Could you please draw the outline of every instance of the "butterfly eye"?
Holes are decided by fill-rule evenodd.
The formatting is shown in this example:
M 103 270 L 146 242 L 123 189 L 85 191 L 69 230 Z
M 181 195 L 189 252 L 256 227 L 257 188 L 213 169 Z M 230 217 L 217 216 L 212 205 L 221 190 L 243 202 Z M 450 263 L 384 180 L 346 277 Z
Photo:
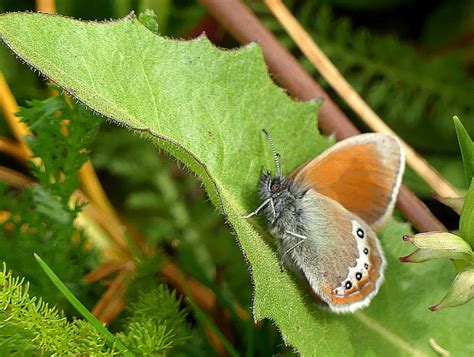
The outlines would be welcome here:
M 274 193 L 278 192 L 281 188 L 281 184 L 279 183 L 274 183 L 270 186 L 272 187 L 270 188 L 272 193 Z
M 363 251 L 363 253 L 367 255 L 369 252 L 368 248 L 364 248 Z
M 346 281 L 345 286 L 345 287 L 348 291 L 352 286 L 352 285 L 351 281 Z
M 362 273 L 361 272 L 357 272 L 356 274 L 356 278 L 357 280 L 361 280 L 362 278 Z
M 358 228 L 356 232 L 357 236 L 360 238 L 364 238 L 364 231 L 360 228 Z

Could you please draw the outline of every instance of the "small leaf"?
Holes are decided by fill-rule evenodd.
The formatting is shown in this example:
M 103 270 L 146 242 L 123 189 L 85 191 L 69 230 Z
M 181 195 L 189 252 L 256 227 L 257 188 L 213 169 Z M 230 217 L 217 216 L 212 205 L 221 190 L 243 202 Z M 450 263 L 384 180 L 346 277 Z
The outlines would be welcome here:
M 468 133 L 456 115 L 453 118 L 456 131 L 463 160 L 465 173 L 467 182 L 469 186 L 474 175 L 474 145 Z
M 474 178 L 473 178 L 469 189 L 466 195 L 465 200 L 461 214 L 460 218 L 459 229 L 459 233 L 461 237 L 465 240 L 474 248 Z
M 444 258 L 455 259 L 462 259 L 471 262 L 472 260 L 472 250 L 469 244 L 464 240 L 462 238 L 450 233 L 444 232 L 430 232 L 426 233 L 422 233 L 411 236 L 406 235 L 402 238 L 406 241 L 411 243 L 419 249 L 407 256 L 401 257 L 399 261 L 406 262 L 422 262 L 427 260 Z
M 153 10 L 148 9 L 143 12 L 139 14 L 138 18 L 139 22 L 147 28 L 154 33 L 158 33 L 159 28 L 157 15 L 155 14 Z
M 430 307 L 429 309 L 432 311 L 437 311 L 441 309 L 446 307 L 450 307 L 462 305 L 468 302 L 474 298 L 474 268 L 461 272 L 457 275 L 453 283 L 445 297 L 437 304 Z

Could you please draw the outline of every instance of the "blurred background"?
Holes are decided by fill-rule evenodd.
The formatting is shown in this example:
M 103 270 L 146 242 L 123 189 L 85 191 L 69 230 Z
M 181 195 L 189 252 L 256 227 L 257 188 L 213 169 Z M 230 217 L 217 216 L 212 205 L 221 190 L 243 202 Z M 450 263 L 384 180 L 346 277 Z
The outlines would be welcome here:
M 285 2 L 292 12 L 345 77 L 374 110 L 401 136 L 461 191 L 465 189 L 464 175 L 452 119 L 452 115 L 458 115 L 469 133 L 474 137 L 474 2 L 470 0 L 440 0 L 426 1 L 404 0 L 333 0 L 315 1 L 295 0 Z M 117 126 L 101 121 L 96 137 L 89 147 L 91 160 L 104 189 L 113 206 L 132 231 L 136 229 L 149 247 L 159 247 L 160 253 L 136 260 L 137 273 L 129 285 L 127 301 L 132 301 L 140 289 L 145 289 L 150 279 L 155 279 L 161 262 L 166 259 L 187 276 L 194 279 L 216 296 L 217 301 L 211 318 L 240 354 L 257 355 L 291 354 L 270 322 L 265 321 L 254 328 L 252 314 L 252 289 L 246 264 L 231 232 L 211 204 L 197 179 L 173 160 L 161 153 L 151 144 Z M 193 38 L 204 32 L 219 47 L 233 48 L 239 45 L 206 11 L 198 2 L 181 0 L 57 0 L 56 13 L 85 20 L 109 20 L 151 9 L 157 14 L 160 35 L 176 38 Z M 34 99 L 47 99 L 51 91 L 44 80 L 11 55 L 6 46 L 0 46 L 0 67 L 17 102 L 22 106 Z M 75 257 L 76 273 L 63 276 L 90 310 L 110 286 L 104 279 L 89 284 L 80 281 L 86 273 L 98 267 L 100 255 L 92 253 L 82 257 Z M 351 118 L 362 131 L 368 130 L 345 105 L 301 54 L 261 1 L 246 1 L 265 24 L 302 62 L 307 69 Z M 76 314 L 58 293 L 34 273 L 34 267 L 17 261 L 17 253 L 5 242 L 0 242 L 0 257 L 14 270 L 32 282 L 32 292 L 63 308 L 70 315 Z M 457 228 L 457 216 L 432 199 L 430 189 L 409 170 L 404 180 L 449 228 Z M 207 354 L 219 353 L 219 341 L 213 343 L 206 329 L 200 329 L 198 320 L 191 314 L 187 319 L 195 351 Z M 35 1 L 3 0 L 0 4 L 0 12 L 35 11 Z M 0 152 L 0 165 L 30 176 L 28 167 L 9 156 Z M 13 138 L 8 125 L 0 113 L 0 137 Z M 120 331 L 126 314 L 119 314 L 110 321 L 112 330 Z M 34 244 L 22 240 L 20 250 L 26 253 L 35 250 Z M 21 196 L 14 194 L 9 196 L 9 205 L 21 204 Z M 174 354 L 185 353 L 184 347 L 175 347 Z M 179 288 L 165 278 L 170 289 Z

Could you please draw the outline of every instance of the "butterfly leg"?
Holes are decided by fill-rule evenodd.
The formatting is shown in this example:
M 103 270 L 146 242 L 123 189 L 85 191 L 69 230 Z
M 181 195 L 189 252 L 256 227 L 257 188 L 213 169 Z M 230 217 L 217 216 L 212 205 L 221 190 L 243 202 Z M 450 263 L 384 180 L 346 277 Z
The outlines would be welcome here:
M 288 231 L 284 231 L 288 234 L 295 237 L 301 239 L 298 242 L 284 252 L 280 259 L 280 269 L 283 273 L 284 269 L 283 261 L 284 263 L 284 257 L 299 245 L 304 242 L 307 238 L 306 236 L 293 232 Z
M 272 204 L 272 208 L 273 206 L 273 200 L 270 198 L 269 198 L 263 202 L 259 207 L 252 212 L 247 215 L 246 215 L 241 218 L 246 219 L 247 219 L 259 213 L 260 210 L 263 209 L 270 201 Z
M 276 212 L 274 204 L 273 199 L 270 198 L 270 202 L 274 217 L 275 215 L 276 217 Z

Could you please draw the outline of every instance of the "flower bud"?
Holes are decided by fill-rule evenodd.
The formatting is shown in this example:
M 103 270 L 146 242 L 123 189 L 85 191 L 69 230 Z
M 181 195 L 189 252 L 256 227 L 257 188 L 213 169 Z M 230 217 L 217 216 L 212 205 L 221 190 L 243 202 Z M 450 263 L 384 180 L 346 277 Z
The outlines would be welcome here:
M 474 298 L 474 267 L 471 267 L 470 269 L 460 272 L 456 277 L 452 285 L 448 291 L 446 295 L 438 304 L 434 305 L 429 308 L 432 311 L 437 311 L 443 308 L 462 305 Z
M 472 249 L 469 244 L 461 238 L 453 234 L 445 232 L 430 232 L 426 233 L 422 233 L 411 236 L 405 235 L 403 239 L 408 242 L 419 248 L 409 255 L 400 258 L 400 261 L 405 262 L 421 262 L 429 260 L 445 258 L 450 259 L 460 259 L 470 263 L 473 261 Z

